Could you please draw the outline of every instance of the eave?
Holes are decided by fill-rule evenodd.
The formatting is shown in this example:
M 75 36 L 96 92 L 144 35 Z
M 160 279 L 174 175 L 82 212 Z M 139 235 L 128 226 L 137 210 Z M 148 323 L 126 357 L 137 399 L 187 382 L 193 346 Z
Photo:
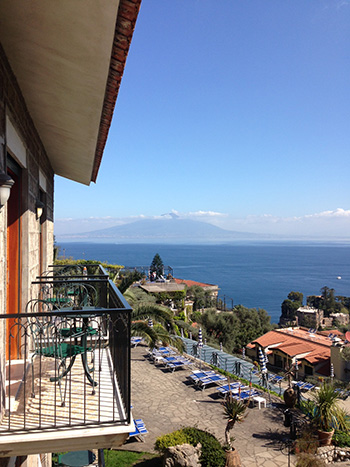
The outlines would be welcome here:
M 97 177 L 130 44 L 140 6 L 141 0 L 74 0 L 74 2 L 61 2 L 58 9 L 56 0 L 39 0 L 35 2 L 24 2 L 20 0 L 5 0 L 0 3 L 0 41 L 22 93 L 28 112 L 41 139 L 54 173 L 87 185 Z

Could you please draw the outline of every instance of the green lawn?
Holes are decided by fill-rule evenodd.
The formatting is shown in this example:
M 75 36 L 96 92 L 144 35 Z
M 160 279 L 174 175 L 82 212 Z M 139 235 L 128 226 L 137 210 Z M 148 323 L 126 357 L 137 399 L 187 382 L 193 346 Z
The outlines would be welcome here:
M 111 450 L 104 450 L 105 461 L 106 467 L 129 467 L 133 466 L 146 467 L 154 467 L 162 465 L 161 459 L 158 455 L 157 457 L 153 454 L 142 452 L 123 451 Z

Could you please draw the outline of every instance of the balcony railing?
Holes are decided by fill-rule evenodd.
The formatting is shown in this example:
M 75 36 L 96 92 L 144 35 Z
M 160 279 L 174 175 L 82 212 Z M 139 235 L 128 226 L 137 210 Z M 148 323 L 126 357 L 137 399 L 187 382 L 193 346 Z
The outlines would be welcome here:
M 53 273 L 40 277 L 34 284 L 39 291 L 39 298 L 34 298 L 27 304 L 25 313 L 0 315 L 0 325 L 6 322 L 6 375 L 0 373 L 0 406 L 4 407 L 0 427 L 0 435 L 19 432 L 48 431 L 55 429 L 124 425 L 130 424 L 130 333 L 131 309 L 104 270 L 100 267 L 95 275 L 88 274 L 81 276 L 73 271 L 71 275 L 53 269 Z

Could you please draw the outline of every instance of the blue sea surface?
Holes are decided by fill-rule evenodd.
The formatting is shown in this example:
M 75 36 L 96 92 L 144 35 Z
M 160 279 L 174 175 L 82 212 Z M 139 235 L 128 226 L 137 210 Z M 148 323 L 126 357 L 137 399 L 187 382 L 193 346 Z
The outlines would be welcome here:
M 60 243 L 60 256 L 71 257 L 75 259 L 87 259 L 103 261 L 128 267 L 149 266 L 155 254 L 159 253 L 165 266 L 173 267 L 175 277 L 213 284 L 220 286 L 220 298 L 225 297 L 228 306 L 241 304 L 249 308 L 263 308 L 269 313 L 272 322 L 278 322 L 281 310 L 281 304 L 291 290 L 304 293 L 304 303 L 307 295 L 318 295 L 323 286 L 335 289 L 336 295 L 350 296 L 350 246 L 339 244 L 328 245 L 287 243 L 199 245 L 106 244 L 92 243 Z M 341 280 L 336 279 L 340 276 Z

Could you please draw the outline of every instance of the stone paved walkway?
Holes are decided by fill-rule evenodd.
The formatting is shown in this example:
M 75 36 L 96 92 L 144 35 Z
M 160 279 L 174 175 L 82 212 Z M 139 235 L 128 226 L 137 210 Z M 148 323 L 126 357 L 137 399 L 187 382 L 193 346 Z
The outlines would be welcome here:
M 146 358 L 147 348 L 139 345 L 132 352 L 132 400 L 134 417 L 143 419 L 149 432 L 145 437 L 145 443 L 134 440 L 125 444 L 122 449 L 154 452 L 154 443 L 157 437 L 185 426 L 194 426 L 211 432 L 222 442 L 224 438 L 224 431 L 226 423 L 220 403 L 222 399 L 217 396 L 214 388 L 208 388 L 204 391 L 197 390 L 188 383 L 187 377 L 191 370 L 177 370 L 173 373 L 156 366 Z M 248 413 L 244 422 L 235 426 L 232 434 L 235 438 L 234 444 L 240 454 L 243 467 L 279 467 L 288 466 L 288 456 L 283 454 L 280 449 L 280 440 L 288 436 L 288 431 L 283 425 L 283 405 L 275 404 L 273 408 L 260 409 L 256 407 L 248 409 Z M 295 458 L 291 456 L 290 466 L 295 466 Z

